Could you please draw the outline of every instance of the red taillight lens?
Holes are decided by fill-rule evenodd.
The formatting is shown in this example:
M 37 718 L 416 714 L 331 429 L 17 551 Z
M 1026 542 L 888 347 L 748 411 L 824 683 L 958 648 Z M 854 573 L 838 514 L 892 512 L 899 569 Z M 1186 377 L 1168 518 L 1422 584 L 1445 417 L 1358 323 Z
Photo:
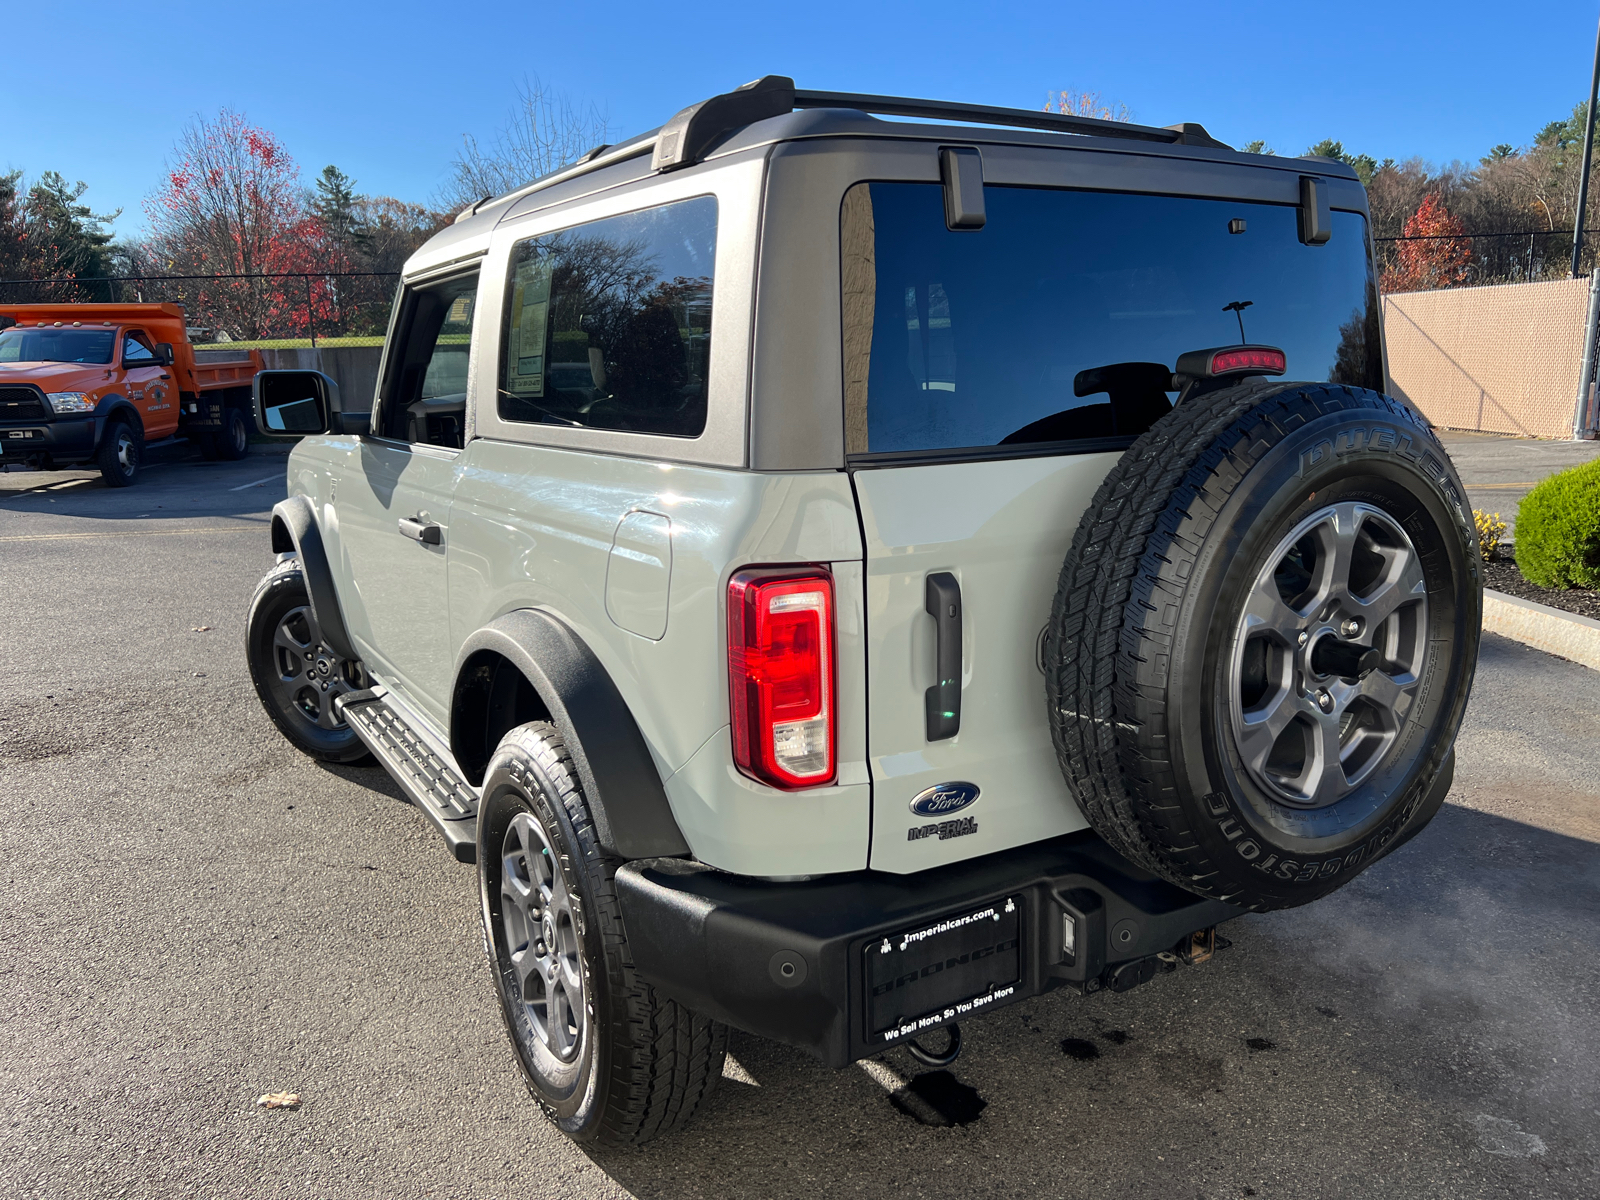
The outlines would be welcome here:
M 737 572 L 729 583 L 728 616 L 730 696 L 734 759 L 741 772 L 772 786 L 789 789 L 829 784 L 835 775 L 834 636 L 834 596 L 831 575 L 818 568 L 762 568 Z
M 1212 357 L 1211 374 L 1217 375 L 1245 369 L 1264 370 L 1282 374 L 1286 369 L 1286 358 L 1283 352 L 1277 349 L 1260 347 L 1247 347 L 1216 352 Z

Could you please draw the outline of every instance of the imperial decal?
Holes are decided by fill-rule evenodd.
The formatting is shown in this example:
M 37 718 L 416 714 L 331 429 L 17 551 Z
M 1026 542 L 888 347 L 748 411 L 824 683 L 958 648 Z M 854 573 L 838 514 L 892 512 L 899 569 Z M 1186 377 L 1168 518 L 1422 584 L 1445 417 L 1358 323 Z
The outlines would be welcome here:
M 980 790 L 976 784 L 958 781 L 938 784 L 923 791 L 909 801 L 910 810 L 919 816 L 932 817 L 946 817 L 968 807 L 979 798 Z
M 976 833 L 978 828 L 976 821 L 971 816 L 952 819 L 933 824 L 929 824 L 908 829 L 908 842 L 935 836 L 942 840 Z

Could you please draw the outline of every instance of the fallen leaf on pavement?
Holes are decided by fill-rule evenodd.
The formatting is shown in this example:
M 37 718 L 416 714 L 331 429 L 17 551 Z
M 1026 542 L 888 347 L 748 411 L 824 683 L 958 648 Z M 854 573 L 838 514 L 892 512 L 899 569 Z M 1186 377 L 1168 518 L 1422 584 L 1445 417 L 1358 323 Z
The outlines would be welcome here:
M 298 1108 L 300 1104 L 300 1098 L 297 1093 L 272 1093 L 261 1096 L 257 1102 L 258 1107 L 266 1109 L 291 1108 Z
M 213 627 L 206 625 L 191 628 L 193 632 L 205 632 L 210 631 Z

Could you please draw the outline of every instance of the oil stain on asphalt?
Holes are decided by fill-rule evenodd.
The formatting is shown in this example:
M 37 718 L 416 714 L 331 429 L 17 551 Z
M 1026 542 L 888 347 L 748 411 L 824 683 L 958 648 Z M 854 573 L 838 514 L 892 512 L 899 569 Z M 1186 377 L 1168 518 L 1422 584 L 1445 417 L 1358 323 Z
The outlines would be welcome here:
M 1077 1061 L 1090 1061 L 1096 1059 L 1100 1056 L 1100 1050 L 1093 1042 L 1079 1038 L 1066 1038 L 1061 1043 L 1062 1051 L 1069 1057 Z

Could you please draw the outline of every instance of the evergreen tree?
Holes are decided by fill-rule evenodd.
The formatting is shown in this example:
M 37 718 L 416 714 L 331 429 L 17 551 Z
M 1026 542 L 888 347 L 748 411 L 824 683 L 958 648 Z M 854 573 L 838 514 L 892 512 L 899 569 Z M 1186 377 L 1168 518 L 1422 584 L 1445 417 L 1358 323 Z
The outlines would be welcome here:
M 358 205 L 362 198 L 354 190 L 355 181 L 332 164 L 324 167 L 316 181 L 312 209 L 332 243 L 347 252 L 364 253 L 366 239 L 364 226 L 358 211 Z
M 1352 167 L 1364 186 L 1369 184 L 1379 168 L 1378 162 L 1370 155 L 1353 155 L 1346 152 L 1341 142 L 1331 139 L 1323 139 L 1306 150 L 1304 157 L 1316 156 L 1334 159 Z

